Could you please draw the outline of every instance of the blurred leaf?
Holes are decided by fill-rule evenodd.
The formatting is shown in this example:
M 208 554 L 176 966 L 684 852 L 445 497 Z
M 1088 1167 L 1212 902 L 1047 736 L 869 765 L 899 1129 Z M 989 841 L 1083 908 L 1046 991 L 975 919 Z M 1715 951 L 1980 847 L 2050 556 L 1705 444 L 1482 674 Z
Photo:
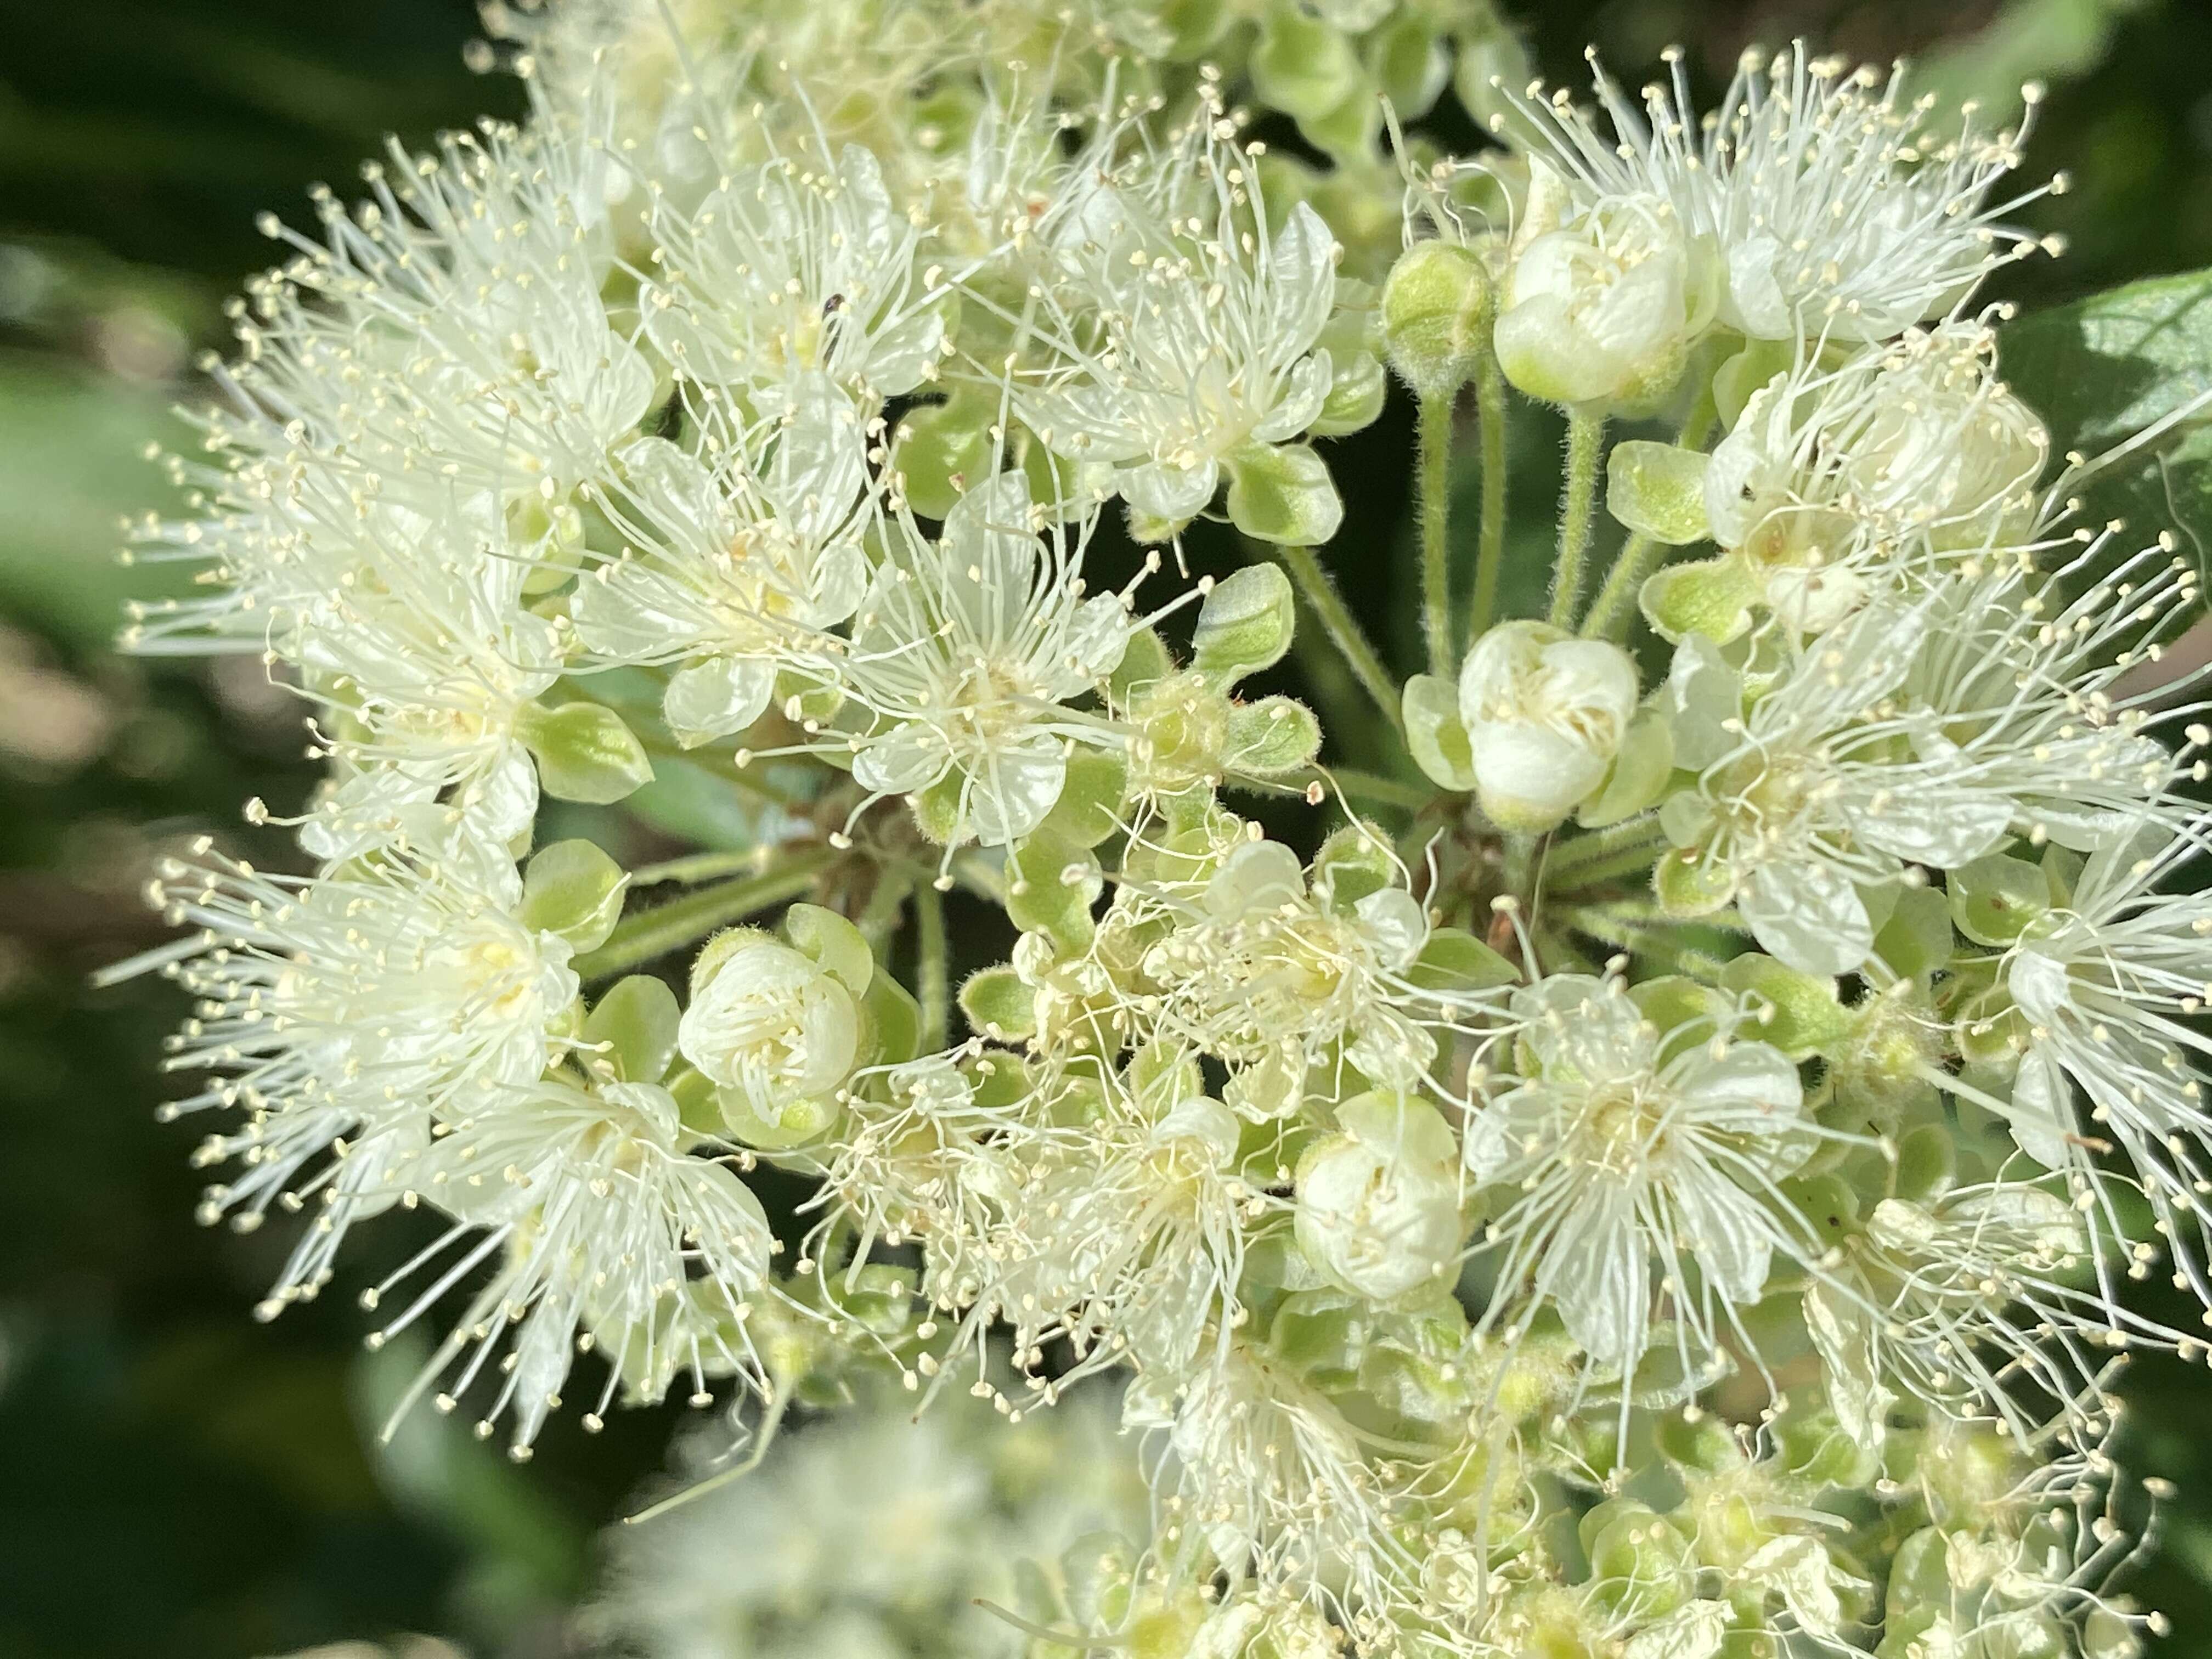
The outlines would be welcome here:
M 2078 451 L 2094 459 L 2212 389 L 2212 272 L 2199 271 L 2133 283 L 2058 309 L 2033 313 L 2004 327 L 2002 360 L 2011 386 L 2049 422 L 2058 452 Z M 2183 537 L 2201 564 L 2212 532 L 2212 425 L 2199 416 L 2089 479 L 2083 522 L 2093 527 L 2123 518 L 2134 533 L 2119 538 L 2115 554 L 2144 545 L 2169 526 Z
M 96 648 L 115 635 L 127 597 L 186 592 L 189 576 L 182 566 L 123 568 L 115 562 L 121 515 L 168 503 L 171 494 L 160 471 L 142 458 L 147 442 L 178 445 L 189 438 L 188 428 L 163 406 L 162 394 L 45 356 L 0 351 L 0 499 L 9 505 L 0 524 L 0 605 L 80 648 Z

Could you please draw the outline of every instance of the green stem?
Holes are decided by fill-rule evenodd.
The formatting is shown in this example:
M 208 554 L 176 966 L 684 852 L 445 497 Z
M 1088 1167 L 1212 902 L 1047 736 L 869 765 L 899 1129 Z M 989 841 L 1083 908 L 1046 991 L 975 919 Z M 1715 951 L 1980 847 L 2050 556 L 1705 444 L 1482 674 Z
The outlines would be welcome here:
M 917 994 L 922 1030 L 922 1044 L 925 1053 L 938 1053 L 945 1046 L 949 1020 L 949 981 L 945 919 L 941 893 L 932 883 L 918 883 L 914 890 L 917 921 Z
M 1553 848 L 1548 872 L 1554 887 L 1565 890 L 1577 887 L 1656 860 L 1667 842 L 1664 834 L 1653 817 L 1640 816 L 1600 830 L 1579 835 Z
M 1554 925 L 1586 934 L 1633 954 L 1649 957 L 1667 969 L 1711 983 L 1717 983 L 1725 966 L 1717 957 L 1683 944 L 1668 933 L 1620 919 L 1609 914 L 1605 907 L 1577 908 L 1553 919 Z
M 635 889 L 667 883 L 695 884 L 748 871 L 757 872 L 762 859 L 762 848 L 757 848 L 697 854 L 640 866 L 631 873 L 631 887 Z
M 1627 538 L 1606 578 L 1579 631 L 1583 638 L 1625 641 L 1635 613 L 1634 600 L 1664 556 L 1665 547 L 1640 532 Z
M 1603 416 L 1577 412 L 1569 420 L 1565 473 L 1561 503 L 1559 550 L 1550 617 L 1554 627 L 1571 628 L 1579 606 L 1583 568 L 1594 525 L 1604 427 Z
M 1290 544 L 1276 550 L 1311 612 L 1399 738 L 1404 736 L 1399 688 L 1310 549 Z
M 725 926 L 807 892 L 838 854 L 830 849 L 816 848 L 789 856 L 775 868 L 697 890 L 663 905 L 624 918 L 599 947 L 574 959 L 571 968 L 586 981 L 601 981 L 653 960 Z
M 1454 398 L 1448 392 L 1422 398 L 1419 415 L 1419 475 L 1423 583 L 1423 619 L 1430 673 L 1446 678 L 1455 672 L 1448 538 Z
M 875 884 L 854 923 L 874 950 L 880 955 L 917 879 L 928 879 L 927 874 L 918 878 L 900 867 L 880 866 Z
M 1485 353 L 1477 377 L 1477 395 L 1481 452 L 1480 501 L 1478 550 L 1469 622 L 1470 637 L 1477 637 L 1490 626 L 1494 616 L 1504 557 L 1507 501 L 1506 422 L 1508 406 L 1504 377 L 1493 353 Z
M 1315 775 L 1326 784 L 1332 782 L 1348 798 L 1418 812 L 1431 805 L 1436 799 L 1436 791 L 1354 769 L 1331 767 L 1316 769 Z

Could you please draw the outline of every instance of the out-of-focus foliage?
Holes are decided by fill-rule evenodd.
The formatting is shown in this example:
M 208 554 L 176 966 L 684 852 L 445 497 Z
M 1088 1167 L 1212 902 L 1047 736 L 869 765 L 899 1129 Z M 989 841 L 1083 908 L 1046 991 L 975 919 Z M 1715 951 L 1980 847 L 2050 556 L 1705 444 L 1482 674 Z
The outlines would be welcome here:
M 246 1318 L 282 1239 L 240 1247 L 194 1229 L 188 1130 L 156 1127 L 158 1036 L 176 1011 L 158 981 L 93 994 L 87 970 L 157 936 L 135 895 L 152 845 L 229 817 L 252 793 L 286 810 L 307 787 L 295 704 L 246 656 L 210 668 L 120 661 L 105 650 L 122 595 L 153 586 L 112 563 L 118 515 L 161 506 L 162 483 L 138 453 L 179 434 L 167 405 L 197 395 L 192 353 L 222 341 L 221 299 L 269 256 L 252 219 L 264 206 L 302 221 L 309 182 L 345 183 L 387 127 L 413 137 L 520 102 L 510 83 L 470 76 L 460 58 L 475 21 L 464 0 L 307 6 L 293 0 L 88 0 L 9 8 L 0 65 L 0 1090 L 7 1108 L 0 1217 L 0 1653 L 40 1656 L 248 1654 L 434 1629 L 483 1655 L 556 1653 L 594 1568 L 589 1540 L 668 1435 L 667 1419 L 631 1413 L 595 1443 L 561 1425 L 528 1469 L 514 1468 L 444 1419 L 411 1417 L 388 1446 L 377 1435 L 410 1355 L 362 1356 L 345 1307 L 301 1308 L 266 1331 Z M 2035 228 L 2069 237 L 2070 258 L 2010 268 L 2005 292 L 2041 304 L 2212 261 L 2212 10 L 2190 0 L 1551 0 L 1520 8 L 1537 65 L 1570 76 L 1588 41 L 1628 65 L 1679 40 L 1705 87 L 1724 80 L 1740 47 L 1807 33 L 1847 54 L 1922 56 L 1938 88 L 2001 104 L 2027 76 L 2053 82 L 2023 174 L 2069 170 L 2073 188 L 2033 208 Z M 2191 1634 L 2212 1625 L 2212 1449 L 2197 1427 L 2212 1392 L 2203 1370 L 2146 1360 L 2135 1376 L 2136 1464 L 2176 1480 L 2184 1493 L 2142 1595 Z M 2007 351 L 2021 373 L 2061 380 L 2093 334 L 2106 351 L 2159 356 L 2209 328 L 2170 285 L 2073 320 L 2047 319 Z M 1531 418 L 1514 428 L 1517 525 L 1540 524 L 1556 467 L 1556 432 Z M 1410 532 L 1407 504 L 1359 483 L 1395 471 L 1346 467 L 1348 517 L 1382 539 Z M 1413 626 L 1413 596 L 1367 583 L 1356 599 L 1378 634 Z M 1363 443 L 1410 449 L 1410 410 L 1397 404 Z

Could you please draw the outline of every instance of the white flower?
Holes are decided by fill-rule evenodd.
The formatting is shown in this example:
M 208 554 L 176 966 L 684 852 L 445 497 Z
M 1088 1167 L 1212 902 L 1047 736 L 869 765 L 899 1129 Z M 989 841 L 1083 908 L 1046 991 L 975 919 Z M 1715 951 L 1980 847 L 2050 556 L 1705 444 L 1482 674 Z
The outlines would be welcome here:
M 1798 1072 L 1782 1054 L 1716 1021 L 1666 1034 L 1648 1020 L 1618 981 L 1555 975 L 1517 994 L 1514 1004 L 1533 1069 L 1473 1115 L 1465 1133 L 1465 1158 L 1474 1182 L 1493 1194 L 1491 1218 L 1479 1237 L 1497 1259 L 1498 1298 L 1485 1318 L 1516 1329 L 1547 1304 L 1598 1364 L 1632 1367 L 1650 1346 L 1654 1305 L 1662 1300 L 1710 1351 L 1719 1332 L 1763 1291 L 1775 1253 L 1803 1258 L 1808 1237 L 1778 1186 L 1815 1150 L 1820 1132 L 1804 1117 Z
M 481 1377 L 494 1392 L 479 1416 L 478 1432 L 512 1415 L 511 1455 L 522 1458 L 554 1408 L 583 1336 L 610 1358 L 608 1371 L 587 1422 L 596 1424 L 625 1382 L 641 1398 L 657 1401 L 677 1376 L 690 1374 L 695 1402 L 703 1403 L 708 1373 L 755 1376 L 759 1366 L 743 1333 L 750 1297 L 765 1290 L 773 1239 L 760 1203 L 725 1163 L 688 1155 L 675 1100 L 658 1085 L 606 1083 L 592 1093 L 562 1080 L 488 1098 L 393 1173 L 390 1197 L 419 1192 L 455 1218 L 445 1236 L 363 1297 L 372 1308 L 420 1273 L 435 1275 L 369 1339 L 379 1347 L 439 1305 L 470 1267 L 490 1259 L 496 1265 L 457 1315 L 395 1415 L 437 1383 L 439 1408 L 450 1411 Z
M 780 156 L 726 179 L 696 206 L 672 205 L 656 214 L 654 226 L 664 251 L 661 274 L 641 295 L 647 330 L 681 376 L 704 387 L 728 389 L 757 410 L 773 412 L 787 407 L 793 386 L 820 376 L 872 416 L 885 399 L 913 391 L 934 374 L 946 333 L 941 274 L 921 266 L 923 230 L 891 201 L 875 155 L 849 143 L 832 156 L 818 146 L 802 155 Z
M 313 1200 L 320 1209 L 261 1310 L 265 1316 L 320 1288 L 349 1224 L 390 1203 L 389 1171 L 421 1152 L 439 1126 L 540 1076 L 560 1053 L 553 1029 L 577 994 L 568 943 L 515 920 L 521 881 L 504 852 L 462 842 L 445 848 L 384 851 L 357 861 L 343 874 L 309 879 L 265 875 L 198 846 L 198 862 L 165 861 L 148 895 L 172 922 L 196 929 L 187 939 L 110 969 L 110 980 L 157 967 L 200 1000 L 168 1065 L 216 1075 L 198 1093 L 163 1107 L 165 1118 L 216 1108 L 245 1111 L 244 1126 L 210 1136 L 197 1154 L 201 1164 L 238 1160 L 239 1173 L 209 1189 L 201 1213 L 210 1222 L 228 1212 L 240 1231 L 259 1224 L 271 1202 L 290 1210 Z
M 1340 1134 L 1316 1142 L 1301 1158 L 1297 1174 L 1297 1237 L 1309 1256 L 1340 1285 L 1360 1294 L 1385 1301 L 1443 1279 L 1455 1260 L 1461 1238 L 1459 1147 L 1441 1114 L 1427 1103 L 1403 1095 L 1366 1094 L 1335 1109 Z
M 715 1084 L 743 1092 L 758 1117 L 775 1124 L 790 1104 L 829 1097 L 842 1085 L 856 1061 L 860 1040 L 859 1010 L 849 990 L 812 958 L 763 934 L 735 929 L 711 943 L 695 967 L 690 1000 L 679 1023 L 678 1042 L 684 1056 Z
M 840 1656 L 910 1655 L 934 1659 L 1021 1659 L 1031 1639 L 975 1602 L 1035 1611 L 1031 1599 L 1071 1549 L 1098 1554 L 1111 1534 L 1140 1547 L 1149 1529 L 1146 1488 L 1117 1431 L 1117 1405 L 1110 1389 L 1075 1389 L 1056 1409 L 1008 1423 L 980 1398 L 947 1393 L 921 1414 L 897 1389 L 869 1385 L 838 1411 L 779 1435 L 758 1467 L 740 1481 L 701 1491 L 638 1525 L 608 1528 L 609 1577 L 580 1620 L 590 1638 L 662 1659 L 726 1659 L 734 1650 Z M 725 1428 L 702 1426 L 678 1443 L 679 1464 L 704 1474 L 737 1456 Z
M 1876 601 L 1781 662 L 1778 684 L 1730 668 L 1710 643 L 1692 635 L 1678 648 L 1669 685 L 1677 763 L 1698 772 L 1698 785 L 1664 803 L 1660 820 L 1678 848 L 1676 876 L 1698 883 L 1709 905 L 1729 897 L 1765 950 L 1806 972 L 1835 975 L 1856 969 L 1871 951 L 1875 927 L 1862 890 L 1894 887 L 1909 863 L 1955 869 L 2018 834 L 2087 849 L 2127 834 L 2172 775 L 2172 759 L 2144 733 L 2141 696 L 2114 696 L 2110 690 L 2137 657 L 2136 632 L 2194 594 L 2194 576 L 2154 551 L 2050 614 L 2037 580 L 2013 566 L 1960 577 L 1922 599 Z
M 842 692 L 864 723 L 858 735 L 837 741 L 850 755 L 854 778 L 874 795 L 929 795 L 924 822 L 947 847 L 970 838 L 1000 846 L 1034 830 L 1059 798 L 1071 748 L 1118 749 L 1123 734 L 1103 716 L 1067 706 L 1093 695 L 1119 662 L 1139 623 L 1119 593 L 1085 594 L 1080 543 L 1054 521 L 1040 531 L 1021 475 L 1008 472 L 962 496 L 934 544 L 903 514 L 884 524 L 885 554 L 852 626 L 849 649 L 795 658 L 795 663 Z
M 1016 382 L 1015 410 L 1050 450 L 1073 461 L 1111 465 L 1115 486 L 1138 514 L 1177 528 L 1204 511 L 1240 458 L 1295 480 L 1304 541 L 1319 543 L 1335 532 L 1342 508 L 1317 459 L 1304 450 L 1274 459 L 1255 452 L 1291 444 L 1320 420 L 1333 383 L 1330 357 L 1317 343 L 1334 307 L 1336 244 L 1319 215 L 1302 202 L 1272 229 L 1252 161 L 1232 143 L 1230 123 L 1200 114 L 1167 148 L 1079 171 L 1040 226 L 1039 317 L 1019 319 L 1054 356 L 1036 383 Z
M 1606 121 L 1561 96 L 1541 100 L 1502 87 L 1542 147 L 1539 158 L 1564 171 L 1573 212 L 1634 203 L 1647 216 L 1671 211 L 1683 237 L 1709 246 L 1719 268 L 1717 320 L 1755 339 L 1882 340 L 1954 308 L 1993 265 L 2033 240 L 1995 222 L 2027 198 L 1990 205 L 1992 187 L 2018 163 L 2025 131 L 1984 135 L 1966 117 L 1948 131 L 1929 124 L 1932 100 L 1905 100 L 1900 70 L 1886 77 L 1836 59 L 1812 59 L 1801 44 L 1771 64 L 1749 52 L 1717 109 L 1701 117 L 1692 107 L 1680 52 L 1668 53 L 1674 86 L 1645 88 L 1640 112 L 1601 70 L 1594 74 Z M 1510 136 L 1515 124 L 1500 115 L 1492 126 Z
M 1078 1361 L 1070 1376 L 1116 1363 L 1180 1379 L 1226 1343 L 1229 1331 L 1243 1320 L 1238 1290 L 1249 1237 L 1284 1205 L 1242 1177 L 1238 1163 L 1239 1120 L 1221 1103 L 1196 1094 L 1181 1099 L 1115 1083 L 1093 1118 L 1064 1133 L 1039 1138 L 1007 1200 L 987 1255 L 1002 1265 L 977 1299 L 976 1318 L 993 1314 L 1013 1324 L 1018 1363 L 1032 1364 L 1044 1341 L 1068 1339 Z
M 1638 703 L 1636 667 L 1623 649 L 1607 641 L 1578 640 L 1542 622 L 1518 621 L 1497 625 L 1478 640 L 1462 667 L 1459 684 L 1460 712 L 1468 738 L 1479 799 L 1485 812 L 1507 829 L 1530 830 L 1553 827 L 1597 787 L 1607 775 Z
M 1754 394 L 1734 428 L 1716 447 L 1705 485 L 1707 513 L 1716 542 L 1741 555 L 1764 602 L 1794 629 L 1819 633 L 1839 621 L 1874 589 L 1940 558 L 1981 552 L 2033 523 L 2034 484 L 2047 456 L 2050 438 L 2040 422 L 1996 377 L 1994 335 L 1977 325 L 1955 325 L 1911 334 L 1885 351 L 1863 353 L 1832 369 L 1810 356 Z
M 625 483 L 609 506 L 629 546 L 623 559 L 596 567 L 579 583 L 571 607 L 580 640 L 610 661 L 634 664 L 676 663 L 662 704 L 671 732 L 687 746 L 744 730 L 769 708 L 780 665 L 857 608 L 869 575 L 860 541 L 867 522 L 860 511 L 866 478 L 862 438 L 843 398 L 819 384 L 785 420 L 769 422 L 773 454 L 757 472 L 741 444 L 697 455 L 659 440 L 642 440 L 625 454 Z
M 1309 1069 L 1352 1066 L 1373 1083 L 1408 1092 L 1427 1086 L 1443 1033 L 1483 1038 L 1496 1000 L 1416 984 L 1408 975 L 1430 937 L 1429 917 L 1401 884 L 1381 885 L 1348 903 L 1338 901 L 1332 884 L 1310 884 L 1296 854 L 1276 842 L 1244 842 L 1234 847 L 1196 892 L 1148 891 L 1132 900 L 1140 915 L 1163 910 L 1174 925 L 1143 957 L 1143 975 L 1159 992 L 1131 1012 L 1165 1041 L 1218 1055 L 1231 1067 L 1229 1097 L 1239 1110 L 1256 1116 L 1281 1115 L 1303 1103 Z
M 2178 1258 L 2179 1279 L 2212 1308 L 2199 1263 L 2205 1213 L 2204 1184 L 2212 1168 L 2212 1122 L 2196 1072 L 2212 1047 L 2196 1024 L 2212 993 L 2212 895 L 2160 890 L 2203 849 L 2203 821 L 2147 854 L 2141 837 L 2124 838 L 2091 857 L 2068 904 L 2038 919 L 2004 957 L 2003 984 L 2027 1023 L 2027 1042 L 2008 1102 L 2001 1102 L 2015 1141 L 2035 1161 L 2085 1183 L 2100 1184 L 2098 1151 L 2114 1150 L 2136 1173 Z M 2077 1089 L 2087 1105 L 2086 1123 L 2075 1099 Z
M 1580 211 L 1567 226 L 1535 235 L 1519 249 L 1506 275 L 1494 337 L 1499 364 L 1512 383 L 1532 396 L 1566 405 L 1620 403 L 1641 406 L 1665 392 L 1682 374 L 1688 348 L 1710 325 L 1714 313 L 1713 267 L 1705 251 L 1689 238 L 1672 204 L 1629 195 L 1600 201 Z

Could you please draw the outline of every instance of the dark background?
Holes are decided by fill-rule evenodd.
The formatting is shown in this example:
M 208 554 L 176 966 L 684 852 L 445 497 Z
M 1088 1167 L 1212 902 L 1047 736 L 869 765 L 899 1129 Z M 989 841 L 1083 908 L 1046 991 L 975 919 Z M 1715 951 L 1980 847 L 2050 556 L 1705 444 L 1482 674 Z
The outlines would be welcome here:
M 223 342 L 221 300 L 270 256 L 252 221 L 265 207 L 302 223 L 308 183 L 345 184 L 387 128 L 410 138 L 520 103 L 512 83 L 471 76 L 459 61 L 475 19 L 461 0 L 3 0 L 0 19 L 0 1656 L 242 1656 L 413 1629 L 448 1633 L 480 1656 L 559 1653 L 563 1607 L 591 1582 L 591 1536 L 661 1452 L 670 1418 L 630 1413 L 595 1441 L 557 1421 L 526 1470 L 426 1413 L 384 1447 L 374 1434 L 407 1355 L 364 1356 L 351 1296 L 339 1293 L 263 1328 L 247 1316 L 285 1240 L 196 1229 L 191 1125 L 155 1126 L 160 1038 L 181 1010 L 160 981 L 88 992 L 88 971 L 159 936 L 135 896 L 150 845 L 202 826 L 236 830 L 238 803 L 258 792 L 282 807 L 307 787 L 295 705 L 263 684 L 258 666 L 121 661 L 106 651 L 121 596 L 148 579 L 112 564 L 117 517 L 166 501 L 142 447 L 181 436 L 166 407 L 196 394 L 194 354 Z M 1803 35 L 1855 56 L 1915 55 L 1942 88 L 2002 101 L 2024 77 L 2052 83 L 2025 176 L 2070 170 L 2075 188 L 2023 216 L 2072 240 L 2070 257 L 2008 269 L 2003 292 L 2033 305 L 2212 260 L 2212 8 L 2196 0 L 1693 3 L 1692 0 L 1545 1 L 1528 27 L 1540 69 L 1573 80 L 1590 40 L 1632 86 L 1663 45 L 1682 41 L 1709 95 L 1745 46 Z M 2198 1652 L 2212 1613 L 2212 1382 L 2166 1360 L 2134 1373 L 2130 1464 L 2182 1485 L 2139 1591 L 2176 1619 L 2175 1654 Z M 1360 444 L 1382 465 L 1345 467 L 1352 532 L 1384 544 L 1402 532 L 1406 501 L 1378 489 L 1407 476 L 1411 421 L 1399 406 Z M 1539 420 L 1516 424 L 1516 481 L 1540 530 L 1555 465 L 1554 434 Z M 1416 605 L 1408 591 L 1358 583 L 1373 627 L 1405 648 Z M 364 1239 L 355 1283 L 404 1241 Z

